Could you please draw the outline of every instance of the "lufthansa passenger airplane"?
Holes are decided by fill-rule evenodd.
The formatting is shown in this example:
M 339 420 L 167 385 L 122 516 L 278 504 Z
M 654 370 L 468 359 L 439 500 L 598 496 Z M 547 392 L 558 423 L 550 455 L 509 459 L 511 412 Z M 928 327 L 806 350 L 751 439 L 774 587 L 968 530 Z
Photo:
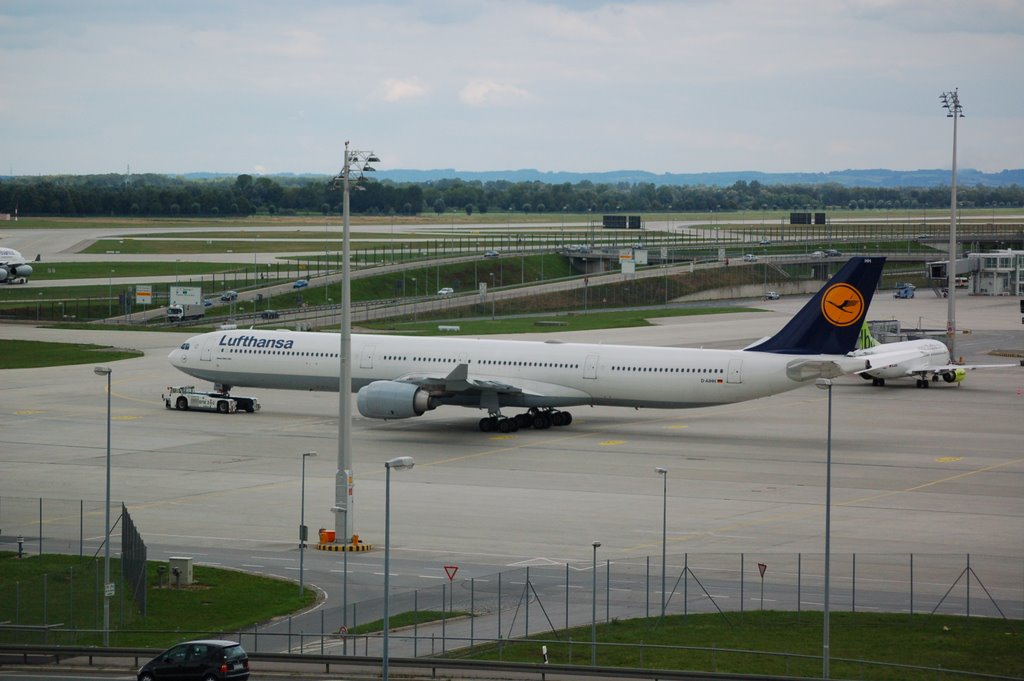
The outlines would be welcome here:
M 15 283 L 25 283 L 27 279 L 32 273 L 33 269 L 19 251 L 9 248 L 4 247 L 0 249 L 0 283 L 14 284 Z
M 965 379 L 967 372 L 979 369 L 1006 368 L 1017 366 L 1016 364 L 997 364 L 969 365 L 952 363 L 949 351 L 945 344 L 935 339 L 921 339 L 881 344 L 871 336 L 870 331 L 865 327 L 861 334 L 859 349 L 851 353 L 851 357 L 862 358 L 868 365 L 854 373 L 865 379 L 871 379 L 874 386 L 885 386 L 886 379 L 915 378 L 917 387 L 926 389 L 932 382 L 938 382 L 940 378 L 947 383 L 959 383 Z
M 544 428 L 570 424 L 572 417 L 565 407 L 589 405 L 675 409 L 730 404 L 784 392 L 820 378 L 852 373 L 866 366 L 863 359 L 846 356 L 853 350 L 884 263 L 884 258 L 853 258 L 776 334 L 741 350 L 701 349 L 443 337 L 417 338 L 360 334 L 352 335 L 351 390 L 356 391 L 359 413 L 368 418 L 395 419 L 414 417 L 446 404 L 488 410 L 479 423 L 480 430 L 508 432 L 524 427 Z M 172 365 L 193 377 L 214 382 L 216 390 L 227 391 L 236 386 L 302 390 L 333 391 L 339 390 L 339 338 L 337 334 L 279 330 L 224 330 L 194 336 L 168 355 Z M 526 409 L 512 418 L 501 413 L 504 408 Z

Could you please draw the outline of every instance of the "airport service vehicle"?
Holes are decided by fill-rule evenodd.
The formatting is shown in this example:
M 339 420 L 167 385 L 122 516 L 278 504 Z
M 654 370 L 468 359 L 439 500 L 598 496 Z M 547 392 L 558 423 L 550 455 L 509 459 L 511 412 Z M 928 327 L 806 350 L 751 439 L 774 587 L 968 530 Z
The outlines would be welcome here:
M 454 289 L 451 287 L 443 287 L 437 291 L 437 295 L 440 296 L 445 297 L 449 296 L 454 295 Z
M 756 262 L 757 260 L 757 256 L 753 254 L 745 254 L 743 258 L 744 262 Z
M 194 304 L 189 303 L 185 304 L 171 305 L 167 307 L 166 314 L 167 320 L 171 322 L 198 319 L 203 318 L 205 314 L 205 306 L 202 304 Z
M 769 291 L 764 294 L 763 299 L 766 300 L 779 300 L 781 296 L 778 292 L 774 291 Z
M 238 292 L 231 290 L 224 292 L 220 297 L 221 302 L 229 302 L 237 300 L 238 296 Z
M 166 409 L 206 411 L 215 411 L 219 413 L 233 413 L 237 411 L 245 411 L 251 413 L 259 410 L 260 406 L 256 397 L 250 397 L 234 396 L 225 391 L 216 391 L 206 392 L 196 390 L 194 386 L 169 387 L 162 396 Z
M 831 378 L 865 368 L 864 360 L 846 356 L 855 349 L 861 325 L 881 273 L 885 258 L 852 258 L 777 334 L 739 350 L 638 346 L 452 337 L 405 338 L 400 336 L 353 334 L 351 340 L 351 390 L 356 391 L 359 412 L 365 417 L 389 420 L 413 417 L 448 404 L 488 411 L 479 423 L 480 430 L 509 432 L 528 425 L 538 429 L 569 424 L 573 417 L 564 407 L 587 405 L 679 409 L 735 403 L 793 390 L 820 377 Z M 171 365 L 226 392 L 235 386 L 301 390 L 336 391 L 339 386 L 339 342 L 334 334 L 281 330 L 235 329 L 192 336 L 168 356 Z M 527 410 L 510 419 L 501 412 L 507 407 Z
M 141 667 L 137 674 L 138 681 L 246 681 L 249 676 L 249 662 L 247 654 L 238 642 L 228 640 L 204 639 L 183 642 L 161 653 Z
M 897 299 L 910 299 L 915 297 L 915 291 L 914 287 L 906 286 L 902 286 L 894 291 L 893 297 Z

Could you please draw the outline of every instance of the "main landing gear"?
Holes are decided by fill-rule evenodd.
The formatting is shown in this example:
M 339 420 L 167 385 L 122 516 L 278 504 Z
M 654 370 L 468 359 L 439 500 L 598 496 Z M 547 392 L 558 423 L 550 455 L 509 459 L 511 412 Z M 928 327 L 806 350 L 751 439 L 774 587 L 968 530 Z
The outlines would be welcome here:
M 505 417 L 499 413 L 480 419 L 479 427 L 482 432 L 490 432 L 497 431 L 503 433 L 515 432 L 521 428 L 547 429 L 553 426 L 566 426 L 571 424 L 572 416 L 570 412 L 551 409 L 530 408 L 527 412 L 520 413 L 513 417 Z

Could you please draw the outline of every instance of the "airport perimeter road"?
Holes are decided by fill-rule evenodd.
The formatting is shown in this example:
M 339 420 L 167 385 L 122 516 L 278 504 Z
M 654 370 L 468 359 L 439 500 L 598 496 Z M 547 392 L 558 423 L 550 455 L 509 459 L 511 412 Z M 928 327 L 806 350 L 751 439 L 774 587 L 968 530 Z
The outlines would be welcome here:
M 441 583 L 445 563 L 461 565 L 460 576 L 488 575 L 517 564 L 586 566 L 592 560 L 592 540 L 602 541 L 598 560 L 637 561 L 661 551 L 662 485 L 655 466 L 668 468 L 668 554 L 676 567 L 684 554 L 820 554 L 823 546 L 826 394 L 809 385 L 786 394 L 738 405 L 679 411 L 575 408 L 572 426 L 504 435 L 479 433 L 476 411 L 448 407 L 415 419 L 391 422 L 354 418 L 355 530 L 379 548 L 383 541 L 384 461 L 399 454 L 415 456 L 416 468 L 392 476 L 393 586 L 398 589 Z M 301 453 L 315 450 L 320 456 L 306 461 L 306 521 L 314 535 L 319 527 L 333 528 L 334 477 L 337 457 L 337 395 L 283 391 L 252 391 L 264 404 L 261 413 L 225 415 L 164 410 L 159 396 L 166 386 L 193 382 L 166 363 L 166 354 L 188 334 L 74 331 L 2 325 L 0 338 L 101 342 L 143 349 L 146 357 L 113 363 L 112 498 L 125 501 L 155 560 L 174 554 L 297 579 Z M 832 551 L 838 554 L 921 554 L 1005 556 L 1012 583 L 1018 585 L 1024 548 L 1024 368 L 972 373 L 959 387 L 939 384 L 926 391 L 896 380 L 881 389 L 854 377 L 838 380 L 834 389 Z M 10 499 L 103 500 L 106 447 L 105 381 L 89 365 L 0 371 L 0 499 L 0 542 L 10 543 Z M 740 347 L 779 328 L 806 298 L 766 303 L 767 312 L 667 320 L 648 328 L 563 334 L 565 338 L 636 344 Z M 1016 298 L 965 298 L 958 303 L 961 354 L 973 362 L 1017 361 L 984 354 L 990 349 L 1024 349 Z M 899 318 L 907 325 L 944 326 L 945 300 L 922 297 L 911 300 L 876 299 L 869 318 Z M 382 554 L 350 555 L 349 600 L 380 592 Z M 338 599 L 340 554 L 307 551 L 307 582 L 326 588 Z M 77 517 L 73 532 L 60 550 L 77 548 Z

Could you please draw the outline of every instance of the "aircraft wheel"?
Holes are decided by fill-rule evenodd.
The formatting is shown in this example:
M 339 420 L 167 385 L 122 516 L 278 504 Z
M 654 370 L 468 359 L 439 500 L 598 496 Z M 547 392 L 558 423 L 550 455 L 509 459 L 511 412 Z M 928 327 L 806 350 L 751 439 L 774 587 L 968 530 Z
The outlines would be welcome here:
M 504 418 L 497 421 L 497 428 L 499 432 L 504 433 L 509 433 L 512 429 L 513 424 L 511 419 Z
M 559 427 L 565 425 L 565 418 L 567 413 L 562 411 L 554 411 L 551 415 L 551 422 L 553 426 Z
M 563 421 L 562 425 L 567 426 L 572 423 L 573 417 L 571 413 L 563 410 Z
M 551 420 L 548 415 L 543 413 L 539 413 L 534 417 L 533 424 L 534 429 L 545 429 L 550 428 L 551 424 Z
M 186 398 L 182 396 L 178 398 L 175 405 L 177 410 L 188 410 L 188 402 Z
M 480 419 L 479 424 L 479 428 L 481 432 L 491 432 L 494 428 L 493 419 L 489 417 L 485 417 Z
M 522 413 L 518 414 L 514 417 L 516 422 L 517 427 L 528 427 L 532 422 L 532 417 L 527 411 Z

